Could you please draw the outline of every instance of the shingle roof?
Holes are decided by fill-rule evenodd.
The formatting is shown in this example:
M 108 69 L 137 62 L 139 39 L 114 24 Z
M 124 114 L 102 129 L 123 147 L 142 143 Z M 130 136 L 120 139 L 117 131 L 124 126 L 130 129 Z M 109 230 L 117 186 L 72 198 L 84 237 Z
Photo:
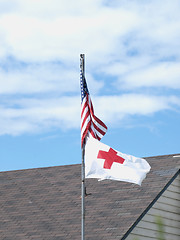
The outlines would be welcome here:
M 23 170 L 4 172 L 0 172 L 0 239 L 5 240 L 64 240 L 68 239 L 79 240 L 81 235 L 81 165 L 69 165 L 63 166 Z M 151 171 L 143 182 L 141 187 L 137 185 L 129 183 L 107 180 L 98 182 L 97 179 L 87 179 L 86 184 L 88 196 L 86 198 L 86 240 L 109 240 L 122 239 L 133 225 L 145 212 L 157 197 L 179 173 L 179 169 L 180 157 L 174 157 L 172 155 L 145 158 L 152 167 Z

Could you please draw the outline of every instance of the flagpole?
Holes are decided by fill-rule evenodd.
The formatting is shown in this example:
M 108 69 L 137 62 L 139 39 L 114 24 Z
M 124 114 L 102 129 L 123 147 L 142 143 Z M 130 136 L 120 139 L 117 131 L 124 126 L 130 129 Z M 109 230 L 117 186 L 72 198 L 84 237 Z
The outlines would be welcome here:
M 82 183 L 81 184 L 81 240 L 85 240 L 85 164 L 84 160 L 85 150 L 85 145 L 83 141 L 82 150 L 82 156 L 81 179 Z M 85 56 L 84 54 L 80 54 L 80 70 L 82 73 L 83 78 L 84 76 L 84 71 L 85 73 L 84 64 L 84 56 Z

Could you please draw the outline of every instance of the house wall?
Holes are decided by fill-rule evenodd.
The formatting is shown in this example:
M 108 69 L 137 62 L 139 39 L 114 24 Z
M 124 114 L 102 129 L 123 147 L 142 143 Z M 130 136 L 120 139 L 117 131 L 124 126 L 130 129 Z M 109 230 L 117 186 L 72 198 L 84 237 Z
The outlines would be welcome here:
M 160 216 L 162 218 L 164 229 L 164 234 L 165 240 L 179 240 L 180 238 L 180 176 L 179 174 L 176 178 L 156 202 L 150 209 L 127 237 L 126 240 L 136 240 L 134 239 L 143 240 L 151 240 L 155 239 L 157 240 L 157 231 L 156 216 Z

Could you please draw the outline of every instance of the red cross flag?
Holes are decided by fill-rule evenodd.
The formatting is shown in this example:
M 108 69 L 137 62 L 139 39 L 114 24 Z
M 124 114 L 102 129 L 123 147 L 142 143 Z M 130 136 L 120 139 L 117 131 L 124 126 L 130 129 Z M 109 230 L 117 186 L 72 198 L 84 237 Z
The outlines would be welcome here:
M 88 137 L 85 148 L 85 178 L 97 178 L 100 180 L 108 179 L 129 182 L 134 183 L 140 185 L 145 178 L 147 173 L 149 172 L 151 167 L 145 159 L 139 158 L 116 151 L 108 146 L 97 140 L 92 137 Z

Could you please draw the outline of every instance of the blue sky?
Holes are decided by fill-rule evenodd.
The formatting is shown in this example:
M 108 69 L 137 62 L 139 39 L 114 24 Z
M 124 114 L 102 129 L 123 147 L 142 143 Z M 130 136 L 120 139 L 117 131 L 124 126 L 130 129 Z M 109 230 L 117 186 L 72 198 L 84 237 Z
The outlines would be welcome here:
M 53 166 L 81 163 L 80 136 L 80 95 L 79 72 L 79 53 L 85 53 L 85 69 L 87 82 L 95 110 L 95 114 L 104 121 L 108 128 L 107 134 L 103 137 L 102 142 L 122 152 L 140 157 L 180 153 L 180 146 L 179 142 L 180 130 L 179 124 L 180 120 L 180 6 L 179 0 L 151 0 L 147 1 L 129 0 L 124 1 L 86 0 L 70 1 L 62 0 L 0 0 L 0 158 L 0 171 Z

